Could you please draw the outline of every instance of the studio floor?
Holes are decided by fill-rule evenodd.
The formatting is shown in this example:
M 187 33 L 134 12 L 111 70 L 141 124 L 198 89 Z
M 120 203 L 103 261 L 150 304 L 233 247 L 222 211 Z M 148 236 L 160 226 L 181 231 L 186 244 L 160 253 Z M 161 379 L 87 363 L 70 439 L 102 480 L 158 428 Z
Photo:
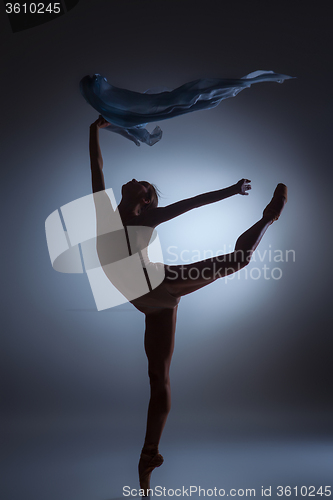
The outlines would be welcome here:
M 193 498 L 232 496 L 283 498 L 311 497 L 324 498 L 329 496 L 332 489 L 333 439 L 322 433 L 304 436 L 296 432 L 282 433 L 256 432 L 244 431 L 236 424 L 216 434 L 212 426 L 205 432 L 198 432 L 198 427 L 180 426 L 173 440 L 170 427 L 160 447 L 165 463 L 153 473 L 151 485 L 155 497 L 189 497 Z M 106 423 L 99 422 L 87 424 L 73 418 L 64 424 L 45 419 L 39 423 L 37 419 L 11 423 L 5 426 L 2 498 L 6 500 L 114 500 L 122 498 L 139 498 L 139 491 L 137 472 L 137 464 L 140 451 L 139 433 L 132 425 L 127 433 L 124 426 L 110 428 Z

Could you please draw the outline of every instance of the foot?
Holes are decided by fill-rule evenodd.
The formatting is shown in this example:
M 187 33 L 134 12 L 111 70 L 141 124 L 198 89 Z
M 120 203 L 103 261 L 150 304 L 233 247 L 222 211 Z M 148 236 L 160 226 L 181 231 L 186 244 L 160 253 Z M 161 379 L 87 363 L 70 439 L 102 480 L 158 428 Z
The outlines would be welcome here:
M 278 220 L 283 209 L 287 201 L 287 186 L 281 183 L 277 185 L 275 190 L 271 201 L 266 207 L 263 212 L 263 217 L 271 220 L 271 222 Z
M 150 480 L 152 471 L 156 468 L 162 465 L 164 460 L 162 456 L 158 453 L 153 455 L 144 453 L 141 453 L 140 459 L 138 467 L 140 487 L 140 489 L 144 490 L 144 496 L 149 496 L 147 491 L 150 487 Z

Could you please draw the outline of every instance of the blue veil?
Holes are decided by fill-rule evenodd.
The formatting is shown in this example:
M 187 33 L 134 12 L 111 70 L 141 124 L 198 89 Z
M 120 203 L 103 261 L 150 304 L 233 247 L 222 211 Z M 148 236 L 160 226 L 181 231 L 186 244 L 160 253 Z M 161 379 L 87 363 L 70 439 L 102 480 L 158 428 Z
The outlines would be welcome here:
M 139 147 L 141 142 L 152 146 L 162 138 L 162 130 L 157 126 L 150 134 L 145 127 L 148 123 L 167 119 L 194 111 L 210 109 L 216 107 L 222 100 L 236 96 L 239 92 L 255 83 L 273 81 L 280 83 L 293 77 L 269 71 L 256 71 L 238 79 L 201 79 L 187 83 L 173 90 L 169 90 L 153 93 L 149 90 L 144 93 L 135 92 L 113 86 L 108 83 L 106 78 L 98 74 L 85 76 L 80 82 L 80 90 L 86 101 L 111 124 L 105 129 L 118 133 L 131 140 Z

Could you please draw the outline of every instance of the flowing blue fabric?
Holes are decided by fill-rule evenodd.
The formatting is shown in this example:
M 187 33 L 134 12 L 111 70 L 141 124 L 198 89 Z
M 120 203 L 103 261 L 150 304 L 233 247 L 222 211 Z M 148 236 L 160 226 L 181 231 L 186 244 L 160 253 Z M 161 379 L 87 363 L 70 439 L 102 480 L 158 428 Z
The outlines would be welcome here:
M 131 140 L 139 147 L 141 141 L 151 146 L 160 140 L 162 136 L 162 130 L 157 126 L 150 134 L 144 127 L 149 123 L 167 119 L 194 111 L 211 109 L 217 106 L 222 100 L 236 96 L 239 92 L 255 83 L 270 81 L 281 83 L 285 80 L 293 77 L 268 71 L 256 71 L 238 79 L 201 79 L 187 83 L 173 90 L 152 93 L 148 91 L 144 93 L 135 92 L 113 86 L 108 83 L 106 78 L 98 74 L 92 76 L 85 76 L 80 82 L 80 90 L 86 101 L 111 124 L 105 129 L 118 133 Z

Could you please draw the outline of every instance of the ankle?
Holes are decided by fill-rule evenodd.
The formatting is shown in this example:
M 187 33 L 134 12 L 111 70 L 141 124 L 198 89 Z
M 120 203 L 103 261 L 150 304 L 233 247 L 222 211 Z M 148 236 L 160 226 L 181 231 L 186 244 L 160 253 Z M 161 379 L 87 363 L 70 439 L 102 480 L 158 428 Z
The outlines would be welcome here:
M 151 444 L 144 444 L 144 445 L 141 452 L 143 454 L 151 456 L 154 456 L 159 453 L 158 446 L 159 445 Z
M 264 214 L 262 218 L 263 222 L 265 222 L 267 224 L 271 224 L 273 223 L 275 219 L 275 215 L 273 214 Z

